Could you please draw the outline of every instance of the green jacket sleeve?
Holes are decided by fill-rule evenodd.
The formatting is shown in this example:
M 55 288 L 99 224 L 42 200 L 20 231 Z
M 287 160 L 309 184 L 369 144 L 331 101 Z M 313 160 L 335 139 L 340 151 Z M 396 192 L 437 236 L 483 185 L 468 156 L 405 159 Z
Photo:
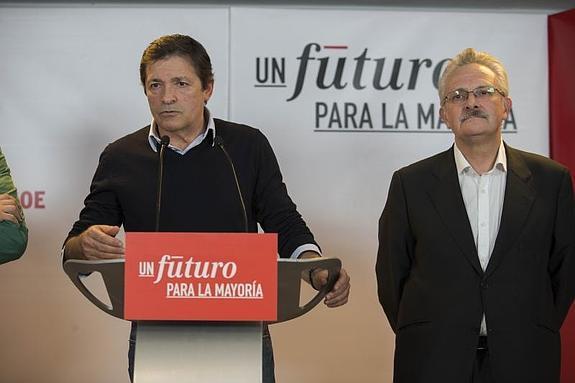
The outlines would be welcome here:
M 0 264 L 19 258 L 25 251 L 27 244 L 28 232 L 25 221 L 23 221 L 19 224 L 7 221 L 0 221 Z M 0 151 L 0 194 L 9 194 L 15 198 L 17 198 L 16 187 L 15 189 L 7 163 L 1 150 Z

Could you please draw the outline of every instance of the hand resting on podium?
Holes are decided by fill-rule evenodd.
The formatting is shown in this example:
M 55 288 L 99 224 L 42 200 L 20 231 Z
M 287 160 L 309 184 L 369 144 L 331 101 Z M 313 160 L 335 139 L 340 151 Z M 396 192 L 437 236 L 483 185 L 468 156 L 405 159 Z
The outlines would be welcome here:
M 66 244 L 64 254 L 65 259 L 85 259 L 90 260 L 124 258 L 124 243 L 119 239 L 115 238 L 120 229 L 118 226 L 100 225 L 92 225 L 78 236 L 70 238 Z
M 326 294 L 324 301 L 325 305 L 331 308 L 341 306 L 347 303 L 350 291 L 350 278 L 345 269 L 341 268 L 338 278 L 331 291 Z M 309 273 L 305 273 L 302 276 L 305 281 L 309 283 L 314 289 L 318 290 L 328 282 L 328 271 L 321 269 L 312 269 Z M 319 257 L 318 253 L 311 251 L 307 251 L 301 254 L 300 259 L 307 259 Z

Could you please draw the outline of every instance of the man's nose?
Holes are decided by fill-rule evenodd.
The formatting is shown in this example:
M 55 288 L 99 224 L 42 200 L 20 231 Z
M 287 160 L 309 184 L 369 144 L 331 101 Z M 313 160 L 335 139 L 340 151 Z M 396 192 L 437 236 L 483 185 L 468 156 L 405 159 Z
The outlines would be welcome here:
M 474 93 L 470 92 L 467 97 L 466 101 L 465 102 L 465 108 L 467 109 L 476 108 L 479 106 L 477 102 L 477 98 L 475 97 Z
M 165 104 L 170 104 L 174 103 L 177 99 L 175 90 L 170 86 L 166 86 L 162 95 L 161 101 Z

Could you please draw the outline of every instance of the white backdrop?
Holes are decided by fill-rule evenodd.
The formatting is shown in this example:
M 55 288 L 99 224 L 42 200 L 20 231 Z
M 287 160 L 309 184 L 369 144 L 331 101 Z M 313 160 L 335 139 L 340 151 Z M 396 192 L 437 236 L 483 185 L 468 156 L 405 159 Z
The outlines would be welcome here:
M 0 305 L 2 312 L 0 331 L 0 382 L 77 382 L 126 382 L 127 323 L 108 317 L 83 299 L 61 271 L 59 248 L 82 205 L 101 150 L 107 143 L 148 123 L 150 118 L 137 74 L 141 52 L 155 37 L 170 33 L 188 33 L 203 43 L 212 57 L 216 78 L 215 94 L 209 105 L 215 115 L 258 127 L 269 137 L 279 159 L 289 191 L 327 256 L 341 258 L 352 277 L 352 293 L 349 305 L 336 310 L 321 308 L 297 320 L 272 327 L 278 382 L 391 382 L 393 335 L 377 302 L 374 269 L 377 241 L 377 221 L 382 209 L 393 170 L 447 148 L 453 140 L 444 125 L 437 127 L 437 94 L 433 81 L 433 70 L 445 59 L 470 46 L 499 56 L 509 70 L 515 122 L 508 124 L 504 138 L 510 145 L 545 154 L 548 150 L 546 14 L 413 12 L 378 9 L 360 10 L 228 7 L 110 7 L 0 8 L 0 43 L 2 47 L 0 107 L 0 143 L 12 169 L 20 193 L 39 196 L 26 213 L 30 229 L 30 245 L 23 259 L 0 267 Z M 342 89 L 317 87 L 321 65 L 325 65 L 324 85 L 332 83 L 340 62 Z M 435 110 L 434 124 L 418 121 L 418 108 Z M 398 62 L 397 88 L 376 89 L 373 83 L 387 85 Z M 307 63 L 300 93 L 292 101 L 302 63 Z M 409 86 L 415 61 L 421 63 L 416 80 Z M 265 70 L 265 60 L 276 65 L 275 76 Z M 305 46 L 310 50 L 306 61 Z

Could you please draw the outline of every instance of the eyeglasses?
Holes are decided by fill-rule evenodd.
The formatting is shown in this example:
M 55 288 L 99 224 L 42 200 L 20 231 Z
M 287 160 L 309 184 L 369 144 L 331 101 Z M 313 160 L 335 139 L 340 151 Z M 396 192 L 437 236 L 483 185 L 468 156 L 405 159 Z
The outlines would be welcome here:
M 463 103 L 467 101 L 470 93 L 473 93 L 474 97 L 479 100 L 485 100 L 491 98 L 496 92 L 500 94 L 505 98 L 505 94 L 500 90 L 492 86 L 481 86 L 471 90 L 461 89 L 457 89 L 447 93 L 443 100 L 443 104 L 447 102 L 455 104 L 459 104 Z

